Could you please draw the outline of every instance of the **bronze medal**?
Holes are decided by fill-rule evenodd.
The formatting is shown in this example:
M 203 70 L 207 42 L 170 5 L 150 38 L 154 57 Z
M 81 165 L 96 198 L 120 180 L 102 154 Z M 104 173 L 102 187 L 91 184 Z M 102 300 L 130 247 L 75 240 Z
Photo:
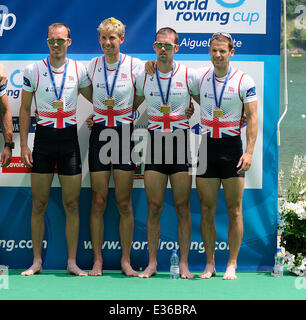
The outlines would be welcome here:
M 171 108 L 170 105 L 166 105 L 168 104 L 164 105 L 161 105 L 160 108 L 160 112 L 163 113 L 170 113 L 171 112 Z
M 56 101 L 53 101 L 52 106 L 54 109 L 63 109 L 63 101 L 58 100 L 54 100 Z
M 115 102 L 114 98 L 110 97 L 106 98 L 104 101 L 104 105 L 107 106 L 113 107 L 115 106 Z

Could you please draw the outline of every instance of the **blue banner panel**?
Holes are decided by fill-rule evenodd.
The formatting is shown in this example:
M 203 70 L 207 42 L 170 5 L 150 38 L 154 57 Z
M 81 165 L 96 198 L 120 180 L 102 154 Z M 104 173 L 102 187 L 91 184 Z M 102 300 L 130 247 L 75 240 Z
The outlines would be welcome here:
M 72 53 L 85 54 L 90 53 L 99 55 L 101 51 L 97 38 L 97 27 L 106 18 L 114 16 L 123 22 L 126 27 L 126 40 L 122 46 L 122 51 L 126 53 L 147 53 L 152 51 L 152 45 L 156 30 L 161 26 L 169 26 L 174 28 L 179 34 L 182 53 L 208 53 L 208 40 L 215 31 L 226 31 L 232 33 L 241 54 L 279 54 L 280 32 L 280 4 L 278 0 L 270 0 L 246 1 L 242 1 L 240 5 L 232 8 L 226 5 L 234 1 L 224 1 L 208 0 L 204 1 L 164 0 L 141 2 L 131 0 L 118 2 L 115 10 L 112 2 L 104 2 L 74 0 L 73 4 L 59 1 L 54 1 L 43 6 L 40 0 L 32 0 L 25 2 L 14 0 L 4 5 L 0 5 L 0 14 L 2 13 L 2 22 L 0 32 L 0 53 L 11 53 L 16 54 L 49 52 L 46 41 L 47 35 L 47 27 L 54 22 L 62 22 L 68 25 L 71 30 L 72 44 L 69 50 Z M 184 32 L 187 28 L 188 32 Z

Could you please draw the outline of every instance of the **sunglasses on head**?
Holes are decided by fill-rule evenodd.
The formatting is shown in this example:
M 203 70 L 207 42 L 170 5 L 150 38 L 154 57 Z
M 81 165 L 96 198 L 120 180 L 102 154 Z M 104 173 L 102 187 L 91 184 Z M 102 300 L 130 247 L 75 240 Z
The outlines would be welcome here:
M 231 40 L 232 40 L 232 38 L 230 34 L 225 32 L 216 32 L 218 33 L 214 33 L 211 38 L 212 39 L 217 36 L 221 35 Z
M 48 38 L 47 40 L 50 45 L 54 45 L 56 42 L 58 45 L 62 45 L 70 38 L 56 39 L 52 39 Z
M 154 42 L 154 45 L 159 49 L 161 49 L 163 47 L 167 50 L 169 50 L 176 46 L 176 44 L 166 43 L 164 43 Z
M 105 19 L 102 23 L 109 21 L 116 24 L 121 25 L 120 21 L 114 18 L 109 18 Z

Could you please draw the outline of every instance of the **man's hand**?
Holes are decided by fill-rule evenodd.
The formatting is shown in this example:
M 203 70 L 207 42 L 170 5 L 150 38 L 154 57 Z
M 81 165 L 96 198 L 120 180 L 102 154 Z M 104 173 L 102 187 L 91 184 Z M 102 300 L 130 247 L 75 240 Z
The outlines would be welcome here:
M 12 152 L 11 148 L 7 147 L 5 147 L 1 155 L 1 167 L 6 167 L 10 164 L 12 157 Z
M 93 126 L 94 122 L 93 121 L 94 114 L 90 114 L 86 120 L 87 125 L 89 130 L 91 130 Z
M 248 154 L 249 153 L 244 153 L 241 157 L 236 167 L 237 167 L 238 170 L 237 171 L 238 174 L 249 170 L 251 166 L 252 162 L 252 155 Z
M 150 75 L 153 75 L 155 73 L 156 65 L 156 61 L 154 60 L 149 60 L 151 61 L 147 61 L 145 64 L 145 72 Z
M 37 123 L 39 120 L 39 115 L 37 110 L 35 110 L 34 115 Z
M 25 147 L 21 147 L 21 158 L 23 163 L 28 167 L 32 168 L 33 166 L 33 162 L 32 153 L 28 146 L 23 146 Z
M 0 66 L 0 86 L 4 85 L 5 84 L 7 80 L 7 76 L 6 71 L 3 65 L 1 63 Z
M 189 119 L 190 119 L 194 113 L 194 105 L 191 101 L 190 104 L 189 108 L 186 108 L 185 110 L 185 114 L 188 120 Z

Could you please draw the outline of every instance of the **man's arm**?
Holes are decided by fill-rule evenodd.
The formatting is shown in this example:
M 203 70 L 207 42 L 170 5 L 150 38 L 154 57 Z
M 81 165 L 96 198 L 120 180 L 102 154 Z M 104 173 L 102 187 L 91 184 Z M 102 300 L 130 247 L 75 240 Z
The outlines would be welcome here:
M 144 96 L 136 95 L 135 98 L 133 106 L 133 107 L 134 110 L 138 110 L 137 109 L 143 102 L 145 98 Z
M 4 140 L 6 142 L 12 142 L 13 134 L 12 116 L 8 103 L 8 98 L 6 94 L 4 94 L 4 95 L 0 97 L 0 120 L 2 124 Z M 1 163 L 3 167 L 8 166 L 11 160 L 12 156 L 12 151 L 10 147 L 4 147 L 4 149 L 1 155 Z
M 197 103 L 198 104 L 200 105 L 200 95 L 201 94 L 197 95 L 192 94 L 192 97 Z
M 5 68 L 1 63 L 0 65 L 0 86 L 4 85 L 5 84 L 7 80 L 7 76 Z
M 258 127 L 257 108 L 257 101 L 252 101 L 254 102 L 247 103 L 244 105 L 245 109 L 245 112 L 247 121 L 246 136 L 247 143 L 245 152 L 240 159 L 237 168 L 240 167 L 240 168 L 237 172 L 239 173 L 243 171 L 247 171 L 251 167 L 252 161 L 252 157 L 254 149 L 257 136 Z
M 31 151 L 28 146 L 27 142 L 28 138 L 28 133 L 30 125 L 30 118 L 31 106 L 33 94 L 33 92 L 30 92 L 23 90 L 22 91 L 21 103 L 19 115 L 20 119 L 19 118 L 20 130 L 20 137 L 21 157 L 23 162 L 26 166 L 31 167 L 32 167 L 32 155 Z
M 92 97 L 93 95 L 93 90 L 92 85 L 90 85 L 84 88 L 80 88 L 79 90 L 82 95 L 83 96 L 90 102 L 92 103 L 93 101 Z

